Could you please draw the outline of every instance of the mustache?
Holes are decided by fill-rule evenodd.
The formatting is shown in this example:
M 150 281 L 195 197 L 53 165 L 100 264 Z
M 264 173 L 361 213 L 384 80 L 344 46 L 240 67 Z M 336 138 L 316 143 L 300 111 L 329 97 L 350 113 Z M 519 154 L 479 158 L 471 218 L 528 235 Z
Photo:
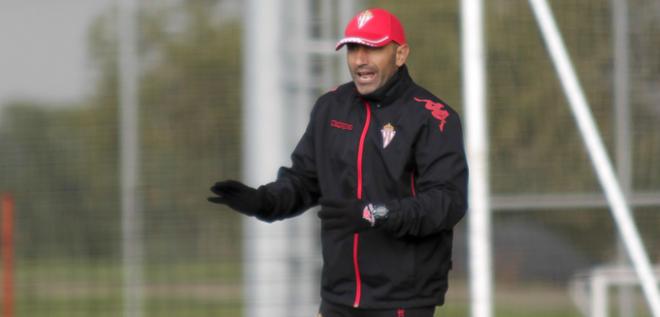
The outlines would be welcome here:
M 361 65 L 354 69 L 354 72 L 373 72 L 373 73 L 377 72 L 377 69 L 374 67 L 366 65 Z

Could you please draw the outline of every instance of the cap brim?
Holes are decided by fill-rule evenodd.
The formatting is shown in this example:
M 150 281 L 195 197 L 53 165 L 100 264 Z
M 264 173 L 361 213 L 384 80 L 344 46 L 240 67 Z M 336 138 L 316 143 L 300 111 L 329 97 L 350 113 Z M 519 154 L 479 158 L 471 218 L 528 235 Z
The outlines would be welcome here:
M 351 43 L 364 45 L 372 47 L 380 47 L 384 46 L 388 44 L 392 41 L 388 35 L 380 39 L 374 40 L 358 37 L 346 37 L 340 40 L 336 45 L 335 49 L 338 50 L 342 48 L 346 44 Z

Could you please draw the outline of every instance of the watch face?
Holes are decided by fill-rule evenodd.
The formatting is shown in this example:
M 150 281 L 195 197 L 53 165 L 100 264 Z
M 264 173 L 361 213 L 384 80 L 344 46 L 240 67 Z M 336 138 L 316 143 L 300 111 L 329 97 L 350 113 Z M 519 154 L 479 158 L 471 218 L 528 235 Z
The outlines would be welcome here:
M 386 218 L 389 212 L 389 210 L 384 206 L 376 206 L 373 210 L 373 214 L 375 219 L 382 219 Z

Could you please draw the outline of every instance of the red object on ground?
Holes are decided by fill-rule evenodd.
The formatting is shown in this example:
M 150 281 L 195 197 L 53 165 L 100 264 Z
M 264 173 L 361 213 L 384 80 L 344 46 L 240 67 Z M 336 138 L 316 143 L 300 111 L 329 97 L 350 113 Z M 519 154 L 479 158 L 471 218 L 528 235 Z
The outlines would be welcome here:
M 2 247 L 3 291 L 3 317 L 13 317 L 14 308 L 13 287 L 13 225 L 14 201 L 10 194 L 3 194 L 1 199 L 2 223 L 1 241 Z

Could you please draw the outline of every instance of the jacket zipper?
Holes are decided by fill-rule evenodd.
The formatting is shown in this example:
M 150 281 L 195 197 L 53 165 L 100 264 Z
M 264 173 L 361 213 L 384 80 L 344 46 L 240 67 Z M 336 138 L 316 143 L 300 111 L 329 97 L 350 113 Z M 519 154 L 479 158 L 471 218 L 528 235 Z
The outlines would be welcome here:
M 370 104 L 366 101 L 364 101 L 364 105 L 366 110 L 366 117 L 364 126 L 361 134 L 358 151 L 357 160 L 357 197 L 360 201 L 362 198 L 363 188 L 363 179 L 362 175 L 363 171 L 362 169 L 363 159 L 364 144 L 370 123 L 371 117 Z
M 366 111 L 366 117 L 364 126 L 360 138 L 357 159 L 357 199 L 362 201 L 363 191 L 363 168 L 362 170 L 363 160 L 364 144 L 370 123 L 371 115 L 370 104 L 364 100 L 364 104 Z M 356 286 L 354 302 L 353 307 L 357 307 L 360 305 L 361 293 L 361 286 L 362 286 L 358 259 L 359 233 L 354 233 L 353 246 L 353 262 L 355 274 Z

